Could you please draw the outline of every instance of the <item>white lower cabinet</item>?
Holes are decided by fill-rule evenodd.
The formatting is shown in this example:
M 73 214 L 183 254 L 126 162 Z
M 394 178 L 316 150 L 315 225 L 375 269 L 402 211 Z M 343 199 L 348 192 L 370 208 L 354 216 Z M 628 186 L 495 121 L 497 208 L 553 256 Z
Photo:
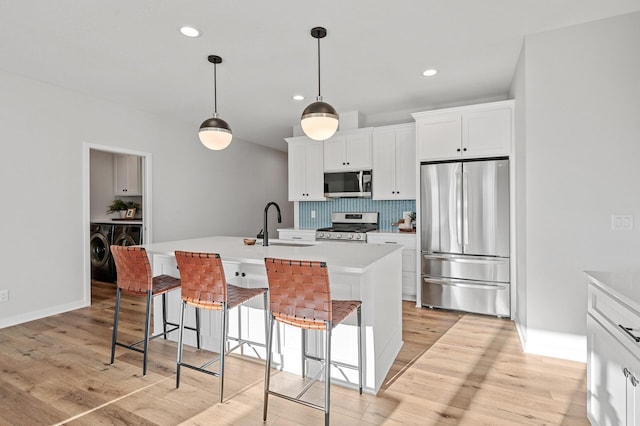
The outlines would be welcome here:
M 640 425 L 640 344 L 632 335 L 639 336 L 640 313 L 632 309 L 624 302 L 590 282 L 588 292 L 587 339 L 587 405 L 588 417 L 593 425 Z M 630 327 L 625 332 L 625 327 Z
M 416 301 L 416 245 L 417 243 L 416 234 L 412 233 L 370 232 L 367 235 L 367 243 L 374 244 L 398 244 L 404 246 L 403 250 L 402 273 L 402 300 Z

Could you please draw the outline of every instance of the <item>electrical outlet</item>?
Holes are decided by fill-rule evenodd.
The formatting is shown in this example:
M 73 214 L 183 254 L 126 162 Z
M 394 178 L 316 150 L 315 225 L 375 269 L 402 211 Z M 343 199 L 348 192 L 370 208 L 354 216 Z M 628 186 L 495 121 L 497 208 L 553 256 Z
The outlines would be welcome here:
M 311 212 L 311 218 L 314 219 L 316 218 L 316 212 L 317 211 L 313 210 Z
M 0 290 L 0 303 L 7 302 L 9 301 L 9 290 L 7 289 L 2 289 L 4 290 Z

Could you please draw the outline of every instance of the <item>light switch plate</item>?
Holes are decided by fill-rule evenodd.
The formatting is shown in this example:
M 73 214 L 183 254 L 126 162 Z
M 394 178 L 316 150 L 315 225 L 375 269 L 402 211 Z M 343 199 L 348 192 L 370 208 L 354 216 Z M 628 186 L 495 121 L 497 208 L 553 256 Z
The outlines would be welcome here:
M 611 226 L 612 230 L 621 230 L 626 231 L 633 230 L 633 215 L 617 215 L 615 214 L 611 216 Z
M 8 289 L 2 289 L 4 290 L 0 290 L 0 303 L 7 302 L 8 302 L 9 298 L 9 293 Z

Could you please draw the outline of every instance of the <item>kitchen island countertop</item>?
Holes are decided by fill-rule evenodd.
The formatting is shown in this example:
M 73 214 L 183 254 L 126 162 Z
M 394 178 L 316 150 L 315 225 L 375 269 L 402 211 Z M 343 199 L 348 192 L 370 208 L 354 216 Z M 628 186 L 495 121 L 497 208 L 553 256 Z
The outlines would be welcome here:
M 270 239 L 270 245 L 265 247 L 259 239 L 254 246 L 244 245 L 242 237 L 206 237 L 202 238 L 147 244 L 143 245 L 148 252 L 173 256 L 174 251 L 212 252 L 219 253 L 223 260 L 257 264 L 264 264 L 264 257 L 284 258 L 288 259 L 325 261 L 331 269 L 340 272 L 363 273 L 380 260 L 401 247 L 386 245 L 371 245 L 354 243 L 334 242 L 320 242 L 306 241 L 297 243 L 287 240 Z
M 640 311 L 640 269 L 631 269 L 623 271 L 608 272 L 600 271 L 584 271 L 590 281 L 604 289 L 624 302 L 633 304 L 636 310 Z

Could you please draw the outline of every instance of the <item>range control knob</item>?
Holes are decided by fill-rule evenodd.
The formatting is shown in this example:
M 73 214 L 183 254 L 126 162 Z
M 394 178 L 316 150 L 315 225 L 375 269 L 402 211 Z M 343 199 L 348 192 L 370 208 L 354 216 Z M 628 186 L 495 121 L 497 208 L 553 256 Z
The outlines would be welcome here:
M 349 239 L 353 239 L 354 237 L 354 235 L 353 234 L 349 234 L 348 237 Z
M 361 234 L 356 234 L 355 239 L 361 239 Z
M 323 237 L 323 233 L 317 233 L 316 236 L 316 238 L 321 238 Z
M 341 239 L 342 237 L 342 235 L 340 234 L 336 234 L 336 239 Z

